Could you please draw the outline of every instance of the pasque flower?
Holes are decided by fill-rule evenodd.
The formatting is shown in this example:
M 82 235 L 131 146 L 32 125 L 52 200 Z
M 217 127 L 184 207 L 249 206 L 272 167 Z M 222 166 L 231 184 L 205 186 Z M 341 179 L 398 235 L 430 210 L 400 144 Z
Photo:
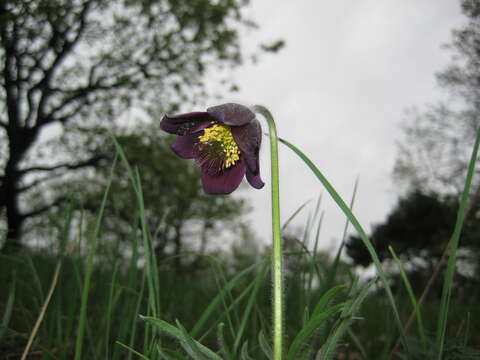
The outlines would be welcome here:
M 245 175 L 251 186 L 260 189 L 265 185 L 260 176 L 259 161 L 259 152 L 261 144 L 261 129 L 260 124 L 251 110 L 244 106 L 232 103 L 225 104 L 208 108 L 206 112 L 193 112 L 175 115 L 165 115 L 161 121 L 160 126 L 164 131 L 178 136 L 172 146 L 173 151 L 179 156 L 186 159 L 195 159 L 201 168 L 201 178 L 204 191 L 210 194 L 229 194 L 237 188 Z

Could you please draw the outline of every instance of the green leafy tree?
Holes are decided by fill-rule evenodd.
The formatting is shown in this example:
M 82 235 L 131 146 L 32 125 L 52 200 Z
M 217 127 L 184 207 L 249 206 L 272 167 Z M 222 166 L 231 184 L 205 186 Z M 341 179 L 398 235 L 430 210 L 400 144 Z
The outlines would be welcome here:
M 65 196 L 53 197 L 33 208 L 25 199 L 31 195 L 46 191 L 44 186 L 73 172 L 96 166 L 106 157 L 97 145 L 106 141 L 101 137 L 90 136 L 99 125 L 109 129 L 121 117 L 128 117 L 128 109 L 136 108 L 150 115 L 177 110 L 181 103 L 193 104 L 205 97 L 204 76 L 211 68 L 239 66 L 242 62 L 239 39 L 239 29 L 254 25 L 244 18 L 242 10 L 248 0 L 55 0 L 5 0 L 0 2 L 0 143 L 0 209 L 6 217 L 7 245 L 19 245 L 23 226 L 26 221 L 50 210 L 64 201 Z M 40 135 L 46 133 L 56 138 L 55 147 L 50 147 L 40 140 Z M 275 51 L 276 47 L 267 47 L 265 51 Z

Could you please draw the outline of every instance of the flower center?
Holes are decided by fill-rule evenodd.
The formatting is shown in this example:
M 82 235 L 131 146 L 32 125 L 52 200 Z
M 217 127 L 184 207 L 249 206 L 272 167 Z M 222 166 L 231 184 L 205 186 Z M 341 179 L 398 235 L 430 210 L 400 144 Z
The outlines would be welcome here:
M 200 145 L 205 144 L 211 150 L 219 150 L 214 152 L 216 156 L 223 157 L 221 167 L 223 169 L 233 166 L 240 158 L 240 151 L 233 137 L 230 126 L 215 124 L 214 125 L 204 130 L 204 134 L 199 137 Z M 215 159 L 210 159 L 211 161 Z

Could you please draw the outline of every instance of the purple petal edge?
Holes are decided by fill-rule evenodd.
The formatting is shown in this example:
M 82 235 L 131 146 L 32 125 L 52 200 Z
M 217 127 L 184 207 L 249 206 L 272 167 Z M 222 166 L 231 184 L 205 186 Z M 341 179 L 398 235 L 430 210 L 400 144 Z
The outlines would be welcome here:
M 174 115 L 165 115 L 162 119 L 160 123 L 160 128 L 165 131 L 172 134 L 183 136 L 188 135 L 192 133 L 200 131 L 210 126 L 213 121 L 216 121 L 212 116 L 205 112 L 193 112 L 189 113 Z
M 247 180 L 251 186 L 257 189 L 259 189 L 263 188 L 265 184 L 262 180 L 259 173 L 255 174 L 253 173 L 247 168 L 246 172 L 246 176 Z
M 213 117 L 219 122 L 229 126 L 242 126 L 247 124 L 251 122 L 255 118 L 255 114 L 247 107 L 239 104 L 231 103 L 227 103 L 217 106 L 211 107 L 207 109 L 207 113 Z
M 204 191 L 208 194 L 229 194 L 236 190 L 240 184 L 245 174 L 246 168 L 244 161 L 239 161 L 233 166 L 229 168 L 224 170 L 216 175 L 210 175 L 203 167 L 201 173 L 201 178 Z
M 248 167 L 253 173 L 257 173 L 259 168 L 259 152 L 261 144 L 261 128 L 260 123 L 255 118 L 252 122 L 245 126 L 239 127 L 232 127 L 231 130 L 236 143 L 242 152 Z

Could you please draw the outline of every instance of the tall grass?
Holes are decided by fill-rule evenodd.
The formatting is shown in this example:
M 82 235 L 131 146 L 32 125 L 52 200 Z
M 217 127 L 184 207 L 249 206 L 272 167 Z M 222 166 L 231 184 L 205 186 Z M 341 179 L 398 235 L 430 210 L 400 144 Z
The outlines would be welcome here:
M 23 352 L 44 359 L 223 359 L 227 360 L 272 359 L 270 299 L 272 295 L 269 279 L 271 265 L 269 255 L 234 274 L 229 266 L 212 257 L 203 258 L 209 267 L 196 273 L 173 273 L 167 263 L 173 259 L 156 260 L 152 245 L 152 236 L 145 217 L 141 176 L 128 162 L 128 156 L 114 139 L 120 164 L 128 172 L 137 203 L 137 211 L 132 217 L 131 255 L 128 261 L 98 256 L 97 246 L 102 240 L 102 220 L 106 203 L 111 195 L 106 188 L 92 232 L 84 239 L 81 233 L 71 231 L 73 208 L 66 216 L 64 232 L 60 233 L 58 250 L 47 249 L 0 258 L 0 275 L 5 291 L 0 292 L 0 357 L 20 358 Z M 311 170 L 346 215 L 346 225 L 351 224 L 360 235 L 374 262 L 378 279 L 362 280 L 342 260 L 343 242 L 333 259 L 318 252 L 323 215 L 320 211 L 321 199 L 316 205 L 301 235 L 285 243 L 285 289 L 283 295 L 285 315 L 285 354 L 287 360 L 348 358 L 387 359 L 446 358 L 454 349 L 465 358 L 478 356 L 478 352 L 466 347 L 480 330 L 478 322 L 467 320 L 480 317 L 480 310 L 471 303 L 470 308 L 451 297 L 458 244 L 478 151 L 479 133 L 472 156 L 450 249 L 450 255 L 441 301 L 420 303 L 413 292 L 406 271 L 392 250 L 392 256 L 404 281 L 405 289 L 393 289 L 371 242 L 352 211 L 357 183 L 349 206 L 310 159 L 294 145 L 282 140 Z M 416 315 L 416 336 L 405 328 L 405 320 L 413 309 Z M 447 324 L 457 331 L 462 326 L 461 344 L 450 341 Z M 403 346 L 397 349 L 394 344 L 399 335 Z M 288 231 L 289 218 L 282 229 Z M 73 240 L 77 246 L 66 245 Z M 473 311 L 467 319 L 466 310 Z M 86 260 L 82 250 L 87 249 Z M 298 212 L 307 210 L 303 205 Z
M 115 157 L 112 167 L 110 178 L 101 203 L 98 216 L 95 225 L 91 240 L 89 241 L 88 254 L 84 279 L 82 290 L 80 310 L 78 326 L 76 337 L 75 354 L 75 360 L 80 360 L 82 357 L 82 350 L 86 324 L 87 315 L 88 299 L 90 291 L 90 285 L 93 268 L 93 263 L 95 255 L 103 217 L 104 212 L 110 189 L 111 184 L 113 179 L 113 175 L 117 160 Z
M 456 269 L 457 251 L 466 211 L 473 177 L 476 163 L 478 156 L 478 150 L 480 143 L 480 129 L 478 129 L 476 139 L 469 164 L 465 183 L 459 207 L 454 231 L 451 239 L 450 254 L 446 273 L 445 273 L 439 318 L 436 337 L 437 359 L 441 360 L 443 357 L 443 353 L 450 301 L 455 270 Z

